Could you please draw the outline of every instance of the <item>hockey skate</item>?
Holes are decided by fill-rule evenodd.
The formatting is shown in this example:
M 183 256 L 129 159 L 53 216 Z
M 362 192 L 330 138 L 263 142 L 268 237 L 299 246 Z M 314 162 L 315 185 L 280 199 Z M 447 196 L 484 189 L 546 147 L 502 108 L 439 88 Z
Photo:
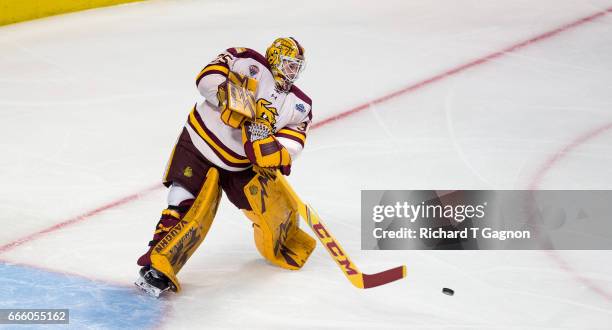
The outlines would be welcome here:
M 173 283 L 163 274 L 152 268 L 148 266 L 140 268 L 139 274 L 139 278 L 133 283 L 138 287 L 146 293 L 152 297 L 159 298 L 162 293 L 169 290 L 176 291 Z

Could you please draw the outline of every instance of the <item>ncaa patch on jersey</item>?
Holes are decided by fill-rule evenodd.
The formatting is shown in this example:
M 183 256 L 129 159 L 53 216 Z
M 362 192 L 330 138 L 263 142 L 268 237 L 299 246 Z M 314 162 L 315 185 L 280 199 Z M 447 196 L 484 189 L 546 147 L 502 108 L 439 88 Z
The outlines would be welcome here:
M 305 108 L 304 104 L 299 103 L 297 104 L 296 104 L 295 108 L 300 112 L 304 113 L 305 112 Z
M 249 66 L 249 73 L 251 77 L 253 77 L 257 75 L 259 71 L 259 68 L 257 67 L 258 66 L 253 65 Z

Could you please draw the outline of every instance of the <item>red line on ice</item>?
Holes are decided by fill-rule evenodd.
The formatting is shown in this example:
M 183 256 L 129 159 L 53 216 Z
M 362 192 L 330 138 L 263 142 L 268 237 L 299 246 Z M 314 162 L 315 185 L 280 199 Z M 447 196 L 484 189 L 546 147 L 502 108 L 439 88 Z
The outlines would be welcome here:
M 577 137 L 572 141 L 564 147 L 549 158 L 540 166 L 529 185 L 528 189 L 533 190 L 537 190 L 542 180 L 546 173 L 563 159 L 567 154 L 577 147 L 591 139 L 596 137 L 605 132 L 612 129 L 612 123 L 607 123 L 607 124 L 587 132 Z
M 44 235 L 83 221 L 105 211 L 128 203 L 137 199 L 163 186 L 161 184 L 157 184 L 139 192 L 129 195 L 106 204 L 82 214 L 76 216 L 44 229 L 26 236 L 4 245 L 0 246 L 0 254 L 12 249 L 27 242 L 32 241 Z
M 450 76 L 455 75 L 478 65 L 484 64 L 507 53 L 516 51 L 534 43 L 542 41 L 557 35 L 563 32 L 599 18 L 612 11 L 612 7 L 593 14 L 564 25 L 521 42 L 514 44 L 499 51 L 494 52 L 438 74 L 426 79 L 407 86 L 401 89 L 362 104 L 313 124 L 312 128 L 314 129 L 336 121 L 366 109 L 373 105 L 379 104 L 400 96 L 408 94 Z M 161 187 L 161 185 L 156 185 L 136 193 L 122 198 L 67 220 L 4 245 L 0 246 L 0 254 L 4 253 L 14 248 L 23 244 L 34 240 L 42 236 L 90 218 L 104 211 L 120 206 L 137 199 L 141 196 L 149 193 Z
M 528 187 L 531 191 L 539 188 L 544 177 L 552 168 L 560 163 L 566 156 L 569 153 L 581 145 L 612 129 L 612 122 L 606 124 L 591 130 L 577 137 L 568 144 L 544 161 L 535 173 Z M 547 255 L 555 261 L 560 268 L 572 275 L 575 280 L 607 300 L 612 302 L 612 294 L 575 270 L 561 257 L 557 251 L 553 250 L 546 251 Z
M 574 28 L 603 16 L 612 11 L 612 7 L 577 20 L 531 38 L 521 42 L 514 44 L 503 49 L 473 60 L 464 64 L 440 73 L 429 78 L 409 85 L 401 89 L 362 104 L 313 124 L 312 129 L 316 128 L 338 120 L 364 110 L 373 105 L 376 105 L 397 97 L 405 95 L 420 89 L 450 76 L 455 75 L 473 67 L 483 64 L 500 57 L 507 53 L 514 52 L 532 44 L 548 39 L 570 29 Z

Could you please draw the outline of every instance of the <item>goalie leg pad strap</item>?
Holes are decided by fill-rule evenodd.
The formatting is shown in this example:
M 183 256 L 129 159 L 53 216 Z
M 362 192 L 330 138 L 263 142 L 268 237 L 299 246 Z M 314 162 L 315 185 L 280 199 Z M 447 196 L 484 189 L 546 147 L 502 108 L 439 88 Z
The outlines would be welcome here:
M 221 196 L 221 190 L 219 186 L 219 172 L 214 168 L 210 168 L 207 173 L 205 181 L 198 195 L 189 210 L 180 221 L 164 236 L 162 240 L 155 245 L 151 254 L 151 266 L 158 271 L 164 274 L 172 281 L 178 292 L 181 288 L 176 275 L 203 241 L 211 225 L 217 210 Z

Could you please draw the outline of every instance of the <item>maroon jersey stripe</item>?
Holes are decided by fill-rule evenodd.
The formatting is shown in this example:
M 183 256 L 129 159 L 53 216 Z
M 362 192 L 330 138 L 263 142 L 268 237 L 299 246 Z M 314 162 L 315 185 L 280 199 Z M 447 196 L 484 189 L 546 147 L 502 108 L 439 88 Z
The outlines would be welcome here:
M 282 133 L 278 133 L 274 135 L 277 137 L 280 137 L 289 139 L 299 143 L 303 148 L 304 146 L 304 141 L 292 135 Z
M 209 130 L 202 120 L 198 112 L 199 111 L 194 111 L 194 115 L 197 121 L 206 133 L 209 137 L 210 136 L 213 141 L 226 152 L 232 156 L 239 159 L 243 159 L 246 160 L 247 158 L 243 156 L 238 154 L 222 143 L 220 139 Z
M 204 74 L 199 75 L 197 79 L 196 80 L 196 87 L 197 85 L 198 87 L 200 80 L 206 76 L 213 74 L 219 74 L 225 76 L 227 75 L 223 72 L 218 70 L 211 70 L 209 71 L 202 73 Z
M 230 48 L 226 50 L 235 57 L 240 58 L 250 58 L 255 60 L 270 70 L 272 70 L 271 69 L 265 57 L 256 51 L 252 49 L 248 48 L 241 48 L 245 50 L 241 52 L 240 52 L 235 48 Z
M 209 144 L 203 138 L 203 140 L 222 162 L 229 166 L 237 168 L 247 168 L 252 165 L 250 164 L 241 164 L 235 163 L 231 161 L 226 158 L 213 146 Z M 196 128 L 193 125 L 189 120 L 188 123 L 193 130 L 197 132 Z
M 307 96 L 304 92 L 295 85 L 292 85 L 290 91 L 300 99 L 306 103 L 311 107 L 312 107 L 312 102 L 311 98 Z
M 287 127 L 283 127 L 283 128 L 279 130 L 279 132 L 285 130 L 291 131 L 296 133 L 299 134 L 299 135 L 304 137 L 305 140 L 306 136 L 304 132 L 294 129 Z

